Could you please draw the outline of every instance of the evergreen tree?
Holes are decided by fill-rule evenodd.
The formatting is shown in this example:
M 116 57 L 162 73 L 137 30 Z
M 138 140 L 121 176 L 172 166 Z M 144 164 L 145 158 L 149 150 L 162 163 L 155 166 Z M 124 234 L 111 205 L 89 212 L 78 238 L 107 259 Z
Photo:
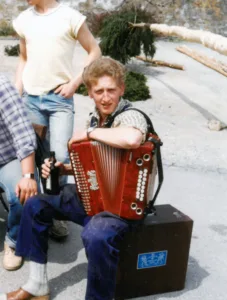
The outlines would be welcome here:
M 125 64 L 133 57 L 139 55 L 142 49 L 145 55 L 146 56 L 153 57 L 155 51 L 154 40 L 154 36 L 150 29 L 145 27 L 141 29 L 142 28 L 134 28 L 129 26 L 129 22 L 133 23 L 138 22 L 146 22 L 147 18 L 146 14 L 140 11 L 138 12 L 128 12 L 123 11 L 111 15 L 104 18 L 101 31 L 100 31 L 99 35 L 101 39 L 100 46 L 102 50 L 103 55 L 109 56 Z

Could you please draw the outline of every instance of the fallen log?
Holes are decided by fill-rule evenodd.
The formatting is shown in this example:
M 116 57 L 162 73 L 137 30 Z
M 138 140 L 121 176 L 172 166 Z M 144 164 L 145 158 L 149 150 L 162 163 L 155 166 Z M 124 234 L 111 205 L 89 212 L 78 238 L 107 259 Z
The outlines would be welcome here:
M 184 70 L 184 67 L 182 65 L 170 63 L 164 61 L 151 59 L 139 56 L 136 56 L 136 59 L 146 62 L 148 62 L 152 64 L 152 65 L 159 66 L 163 66 L 176 69 L 183 70 Z
M 217 61 L 213 58 L 209 58 L 209 57 L 185 46 L 180 46 L 176 48 L 176 50 L 182 53 L 187 55 L 192 58 L 206 66 L 218 72 L 227 77 L 226 65 L 223 64 Z
M 129 23 L 130 26 L 135 27 L 146 27 L 150 28 L 150 30 L 156 33 L 162 34 L 164 36 L 175 36 L 183 39 L 188 41 L 202 44 L 206 47 L 216 51 L 222 54 L 227 55 L 227 38 L 217 34 L 212 33 L 207 31 L 199 30 L 194 30 L 190 29 L 180 26 L 169 26 L 165 24 L 154 24 L 140 23 L 132 24 L 134 23 Z

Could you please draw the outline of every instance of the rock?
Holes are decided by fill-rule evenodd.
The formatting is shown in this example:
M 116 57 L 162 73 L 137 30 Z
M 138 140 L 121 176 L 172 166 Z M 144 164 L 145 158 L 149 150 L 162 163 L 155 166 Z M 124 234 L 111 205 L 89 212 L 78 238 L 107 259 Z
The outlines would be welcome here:
M 209 120 L 208 123 L 208 128 L 213 131 L 219 131 L 223 128 L 221 122 L 218 120 Z

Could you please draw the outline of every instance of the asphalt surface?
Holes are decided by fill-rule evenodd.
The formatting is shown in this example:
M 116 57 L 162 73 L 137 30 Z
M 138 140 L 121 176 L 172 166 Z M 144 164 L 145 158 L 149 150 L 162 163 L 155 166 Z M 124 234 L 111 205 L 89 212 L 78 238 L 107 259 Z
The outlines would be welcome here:
M 172 298 L 177 300 L 198 299 L 208 300 L 212 299 L 225 300 L 227 291 L 226 278 L 227 264 L 226 255 L 227 233 L 227 206 L 226 202 L 227 188 L 226 182 L 227 178 L 227 131 L 210 131 L 207 126 L 208 119 L 217 119 L 227 124 L 226 77 L 198 63 L 176 51 L 175 47 L 179 44 L 161 41 L 157 43 L 157 52 L 155 58 L 175 63 L 182 63 L 185 67 L 185 72 L 162 67 L 153 68 L 134 59 L 129 65 L 130 69 L 139 70 L 147 75 L 152 98 L 146 101 L 137 102 L 135 105 L 149 114 L 157 131 L 164 142 L 162 149 L 165 180 L 156 204 L 170 204 L 189 216 L 194 220 L 194 224 L 185 287 L 182 291 L 161 294 L 138 298 L 142 300 L 166 300 Z M 84 299 L 86 284 L 86 278 L 87 262 L 80 236 L 81 228 L 74 224 L 69 223 L 70 235 L 65 241 L 57 242 L 50 240 L 48 271 L 51 291 L 51 299 L 58 300 L 78 300 Z M 13 272 L 8 272 L 0 267 L 0 290 L 6 292 L 16 289 L 24 283 L 28 274 L 28 264 L 26 261 L 20 270 Z M 75 96 L 75 128 L 83 128 L 88 113 L 91 109 L 92 103 L 87 97 Z M 2 53 L 0 70 L 13 79 L 17 58 L 5 58 Z M 6 214 L 0 206 L 0 265 L 3 257 L 3 244 L 6 226 Z M 222 61 L 227 63 L 227 58 L 199 45 L 186 44 Z M 85 53 L 77 45 L 74 62 L 81 64 Z M 5 44 L 14 43 L 16 41 L 0 41 L 1 48 Z

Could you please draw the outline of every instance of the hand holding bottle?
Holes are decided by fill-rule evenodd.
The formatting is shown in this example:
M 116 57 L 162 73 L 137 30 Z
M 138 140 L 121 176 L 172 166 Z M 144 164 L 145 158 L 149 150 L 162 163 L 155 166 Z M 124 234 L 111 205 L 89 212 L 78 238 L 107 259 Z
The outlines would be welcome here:
M 56 166 L 57 162 L 55 156 L 55 152 L 53 151 L 50 152 L 50 156 L 49 158 L 42 167 L 42 177 L 46 179 L 44 181 L 43 179 L 43 184 L 44 192 L 48 194 L 53 195 L 59 194 L 60 190 L 59 179 L 59 172 L 60 170 L 58 166 Z
M 47 159 L 45 159 L 43 164 L 42 165 L 42 178 L 43 178 L 47 179 L 50 174 L 50 165 L 51 165 L 48 157 Z M 64 164 L 61 162 L 57 161 L 54 166 L 59 168 L 59 171 L 60 175 L 63 173 L 65 168 L 64 169 Z

